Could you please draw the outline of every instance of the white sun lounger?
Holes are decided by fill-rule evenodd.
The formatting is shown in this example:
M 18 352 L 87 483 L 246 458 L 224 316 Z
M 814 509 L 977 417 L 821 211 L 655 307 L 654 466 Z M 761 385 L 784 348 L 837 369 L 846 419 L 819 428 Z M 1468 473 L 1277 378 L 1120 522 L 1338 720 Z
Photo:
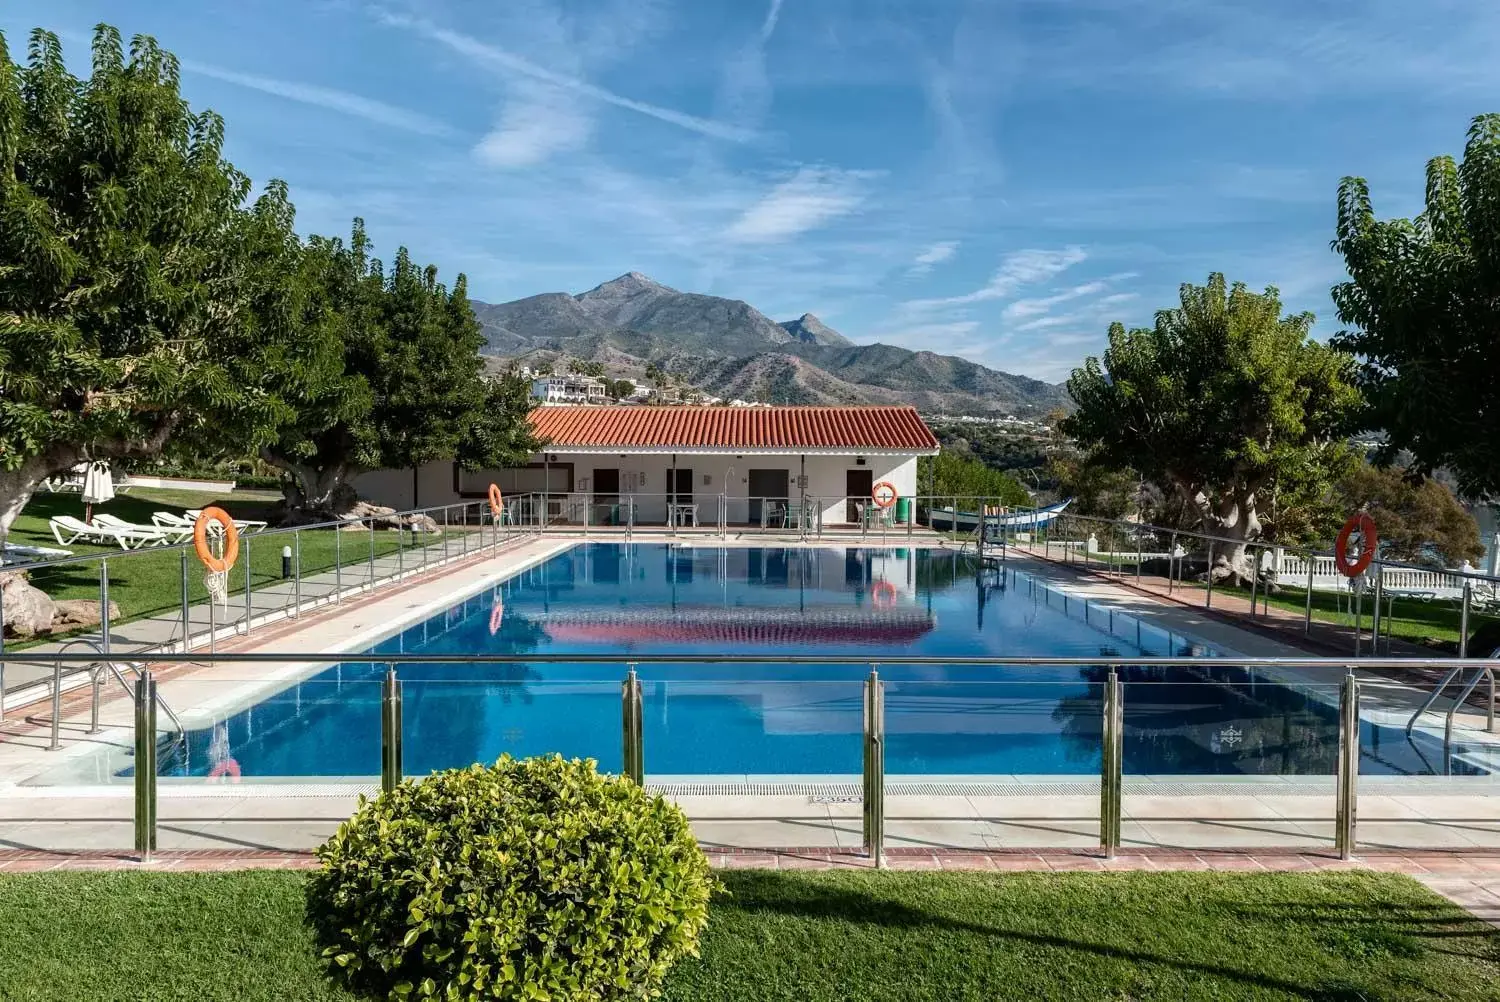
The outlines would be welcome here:
M 72 550 L 10 543 L 0 544 L 0 564 L 11 566 L 54 558 L 72 556 Z
M 166 531 L 158 527 L 137 526 L 129 523 L 125 527 L 98 523 L 90 524 L 72 516 L 56 516 L 49 520 L 49 527 L 60 546 L 66 546 L 79 540 L 87 540 L 106 543 L 116 543 L 126 550 L 139 548 L 149 545 L 164 545 L 172 541 Z
M 171 542 L 185 542 L 191 535 L 191 527 L 165 526 L 154 524 L 149 526 L 137 524 L 106 513 L 98 513 L 93 517 L 95 525 L 137 534 L 152 534 L 159 533 L 168 537 Z
M 238 519 L 233 519 L 236 528 L 243 532 L 251 532 L 266 528 L 268 524 L 266 521 Z M 201 510 L 185 510 L 184 515 L 190 524 L 194 523 L 201 514 Z

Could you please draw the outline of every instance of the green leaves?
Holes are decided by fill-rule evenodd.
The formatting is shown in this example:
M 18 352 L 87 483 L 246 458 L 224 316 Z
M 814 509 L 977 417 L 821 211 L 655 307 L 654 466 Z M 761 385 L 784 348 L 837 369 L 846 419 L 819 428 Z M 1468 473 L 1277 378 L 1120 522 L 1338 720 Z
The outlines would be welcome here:
M 1068 389 L 1079 409 L 1061 424 L 1088 453 L 1089 461 L 1117 469 L 1130 468 L 1171 490 L 1210 529 L 1252 538 L 1260 531 L 1257 507 L 1273 493 L 1312 478 L 1324 484 L 1343 469 L 1347 451 L 1341 442 L 1359 398 L 1350 381 L 1351 359 L 1310 339 L 1311 314 L 1284 316 L 1274 287 L 1259 295 L 1214 273 L 1205 286 L 1182 285 L 1179 307 L 1158 312 L 1154 328 L 1129 330 L 1113 324 L 1103 358 L 1090 358 L 1069 378 Z
M 1500 458 L 1490 444 L 1500 389 L 1493 377 L 1500 355 L 1500 199 L 1500 114 L 1474 118 L 1461 164 L 1446 156 L 1435 157 L 1427 167 L 1425 209 L 1417 219 L 1377 220 L 1366 181 L 1347 177 L 1340 186 L 1338 224 L 1333 246 L 1344 258 L 1350 279 L 1332 289 L 1340 320 L 1349 326 L 1333 342 L 1361 358 L 1356 379 L 1365 401 L 1362 425 L 1386 432 L 1384 461 L 1409 451 L 1419 474 L 1447 467 L 1457 476 L 1461 493 L 1478 498 L 1500 492 Z
M 599 776 L 592 762 L 549 757 L 441 772 L 368 802 L 317 852 L 324 866 L 309 884 L 307 915 L 335 975 L 354 989 L 396 999 L 606 1000 L 650 997 L 677 958 L 694 954 L 716 883 L 681 811 L 623 778 Z

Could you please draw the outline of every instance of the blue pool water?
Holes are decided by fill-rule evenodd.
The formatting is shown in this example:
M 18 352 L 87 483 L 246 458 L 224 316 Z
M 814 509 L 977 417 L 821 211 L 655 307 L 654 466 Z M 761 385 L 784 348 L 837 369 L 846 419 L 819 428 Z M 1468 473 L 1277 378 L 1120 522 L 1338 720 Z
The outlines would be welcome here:
M 236 770 L 244 777 L 364 777 L 379 773 L 381 654 L 603 654 L 620 656 L 620 664 L 536 663 L 478 665 L 444 662 L 403 665 L 405 769 L 410 775 L 518 754 L 555 752 L 596 758 L 604 770 L 620 769 L 621 683 L 630 654 L 734 654 L 766 657 L 757 665 L 642 665 L 646 770 L 652 776 L 852 775 L 861 770 L 861 684 L 870 666 L 789 665 L 776 659 L 792 654 L 851 655 L 878 664 L 882 655 L 1199 656 L 1202 667 L 1125 671 L 1125 771 L 1132 774 L 1332 774 L 1336 765 L 1337 725 L 1333 685 L 1310 692 L 1259 680 L 1201 645 L 1062 594 L 1011 568 L 982 568 L 948 550 L 856 548 L 784 549 L 600 543 L 580 545 L 343 663 L 198 731 L 162 760 L 164 774 L 202 777 Z M 1102 670 L 1094 667 L 992 668 L 936 665 L 879 667 L 887 686 L 887 773 L 947 776 L 1098 773 Z M 1396 732 L 1366 724 L 1364 772 L 1426 773 L 1442 755 Z

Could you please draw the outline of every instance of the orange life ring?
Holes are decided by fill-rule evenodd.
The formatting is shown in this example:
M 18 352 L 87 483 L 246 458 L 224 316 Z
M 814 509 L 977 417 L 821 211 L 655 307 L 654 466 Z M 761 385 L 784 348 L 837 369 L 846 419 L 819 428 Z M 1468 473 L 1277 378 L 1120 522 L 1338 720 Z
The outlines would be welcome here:
M 234 758 L 227 758 L 213 765 L 208 774 L 208 778 L 214 779 L 227 777 L 233 781 L 238 781 L 241 777 L 241 767 Z
M 492 482 L 488 488 L 488 496 L 489 506 L 493 515 L 500 515 L 503 509 L 503 500 L 501 491 L 496 484 Z
M 879 608 L 889 608 L 895 606 L 897 599 L 897 593 L 894 585 L 887 581 L 882 580 L 875 583 L 871 591 L 872 604 Z
M 871 496 L 875 504 L 881 508 L 889 508 L 895 504 L 899 495 L 894 485 L 888 481 L 882 481 L 877 483 L 872 487 Z
M 220 508 L 211 506 L 203 509 L 194 525 L 193 536 L 195 550 L 199 559 L 210 572 L 226 573 L 234 564 L 238 555 L 238 530 L 232 518 Z M 224 549 L 222 558 L 215 556 L 209 546 L 207 534 L 209 523 L 217 522 L 222 528 L 224 535 Z
M 497 597 L 491 611 L 489 622 L 489 631 L 492 636 L 498 633 L 503 621 L 503 617 L 504 609 L 503 600 Z
M 1346 521 L 1337 536 L 1334 549 L 1334 558 L 1338 570 L 1348 578 L 1359 577 L 1368 568 L 1375 556 L 1378 544 L 1376 526 L 1372 517 L 1367 512 L 1357 512 Z M 1361 542 L 1358 558 L 1350 559 L 1350 538 L 1356 530 L 1361 534 Z

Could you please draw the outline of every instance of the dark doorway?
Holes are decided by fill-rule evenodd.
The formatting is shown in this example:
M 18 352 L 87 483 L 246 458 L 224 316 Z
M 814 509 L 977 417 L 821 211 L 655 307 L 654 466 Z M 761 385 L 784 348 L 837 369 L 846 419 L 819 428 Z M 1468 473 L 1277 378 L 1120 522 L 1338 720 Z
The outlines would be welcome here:
M 748 474 L 749 520 L 752 524 L 760 524 L 764 515 L 773 515 L 779 511 L 783 518 L 788 497 L 789 474 L 787 470 L 757 469 L 749 469 Z M 780 527 L 780 523 L 776 522 L 776 527 Z
M 870 503 L 873 486 L 873 472 L 867 468 L 846 470 L 846 495 L 849 500 L 846 503 L 846 522 L 857 523 L 860 519 L 860 506 Z
M 668 471 L 668 483 L 669 503 L 682 504 L 691 504 L 693 500 L 693 473 L 692 469 L 679 468 Z
M 592 516 L 596 524 L 609 525 L 619 525 L 619 507 L 620 471 L 616 469 L 593 468 L 593 509 Z

